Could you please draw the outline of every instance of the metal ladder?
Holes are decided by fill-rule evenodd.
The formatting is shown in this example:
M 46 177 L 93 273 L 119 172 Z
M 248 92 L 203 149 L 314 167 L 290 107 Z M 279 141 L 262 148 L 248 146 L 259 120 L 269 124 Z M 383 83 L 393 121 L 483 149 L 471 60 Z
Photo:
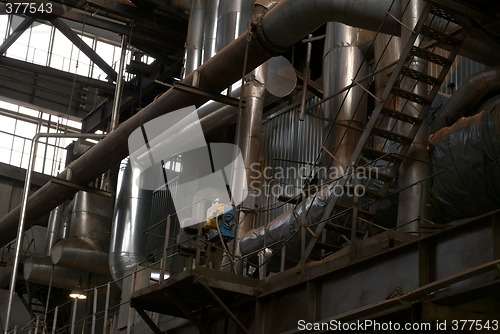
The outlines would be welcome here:
M 383 161 L 387 167 L 383 174 L 378 173 L 377 181 L 380 185 L 377 190 L 367 193 L 373 200 L 374 205 L 369 211 L 374 214 L 378 206 L 379 200 L 386 196 L 402 162 L 406 156 L 414 139 L 427 116 L 428 111 L 458 52 L 465 37 L 465 30 L 460 27 L 453 17 L 441 9 L 427 2 L 419 19 L 410 36 L 398 62 L 395 66 L 380 99 L 375 101 L 376 105 L 365 128 L 358 130 L 363 131 L 350 160 L 350 165 L 354 168 L 364 168 L 378 161 Z M 345 210 L 345 206 L 341 204 L 343 196 L 334 196 L 328 203 L 321 221 L 317 226 L 305 250 L 304 258 L 308 259 L 333 212 Z M 389 130 L 379 127 L 385 119 L 397 123 L 404 123 L 405 132 Z M 420 95 L 407 88 L 409 82 L 426 84 L 430 89 L 427 94 Z M 440 70 L 438 76 L 431 76 L 426 73 L 429 63 L 439 65 Z M 386 142 L 382 149 L 375 149 L 371 145 L 374 138 L 380 138 Z M 396 110 L 387 107 L 386 101 L 397 98 L 400 108 Z M 345 177 L 338 180 L 336 186 L 346 187 L 350 179 Z M 387 142 L 393 142 L 397 144 L 396 151 L 388 149 Z M 412 67 L 416 63 L 425 64 L 419 68 Z M 447 50 L 448 56 L 443 56 L 443 50 Z M 410 29 L 403 25 L 401 29 Z

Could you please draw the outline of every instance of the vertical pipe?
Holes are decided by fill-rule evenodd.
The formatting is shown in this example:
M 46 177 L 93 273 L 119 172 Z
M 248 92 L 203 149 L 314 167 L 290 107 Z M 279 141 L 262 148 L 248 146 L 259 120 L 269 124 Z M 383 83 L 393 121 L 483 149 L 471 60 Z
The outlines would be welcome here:
M 58 308 L 58 307 L 57 305 L 54 312 L 54 316 L 52 326 L 52 334 L 55 334 L 57 327 Z
M 202 62 L 203 37 L 205 25 L 206 3 L 207 0 L 193 0 L 189 21 L 186 41 L 185 56 L 185 66 L 183 75 L 183 79 L 190 74 L 200 66 Z
M 110 128 L 110 132 L 114 131 L 117 127 L 119 122 L 119 114 L 121 101 L 121 97 L 123 88 L 124 81 L 123 74 L 127 48 L 128 42 L 128 38 L 126 35 L 122 35 L 121 46 L 121 54 L 120 58 L 119 65 L 117 80 L 114 97 L 112 111 Z
M 60 236 L 61 225 L 63 217 L 64 207 L 64 203 L 52 210 L 49 216 L 49 220 L 47 230 L 46 242 L 45 251 L 45 256 L 51 256 L 51 250 L 54 244 L 59 240 Z
M 97 317 L 97 307 L 98 291 L 97 287 L 94 287 L 93 304 L 92 322 L 91 327 L 91 334 L 95 334 Z
M 402 227 L 399 230 L 409 232 L 417 232 L 421 220 L 427 218 L 426 197 L 427 199 L 429 182 L 424 181 L 430 174 L 430 165 L 420 161 L 431 162 L 427 152 L 428 131 L 427 122 L 424 121 L 412 144 L 408 153 L 408 158 L 403 161 L 400 170 L 399 179 L 401 188 L 410 187 L 399 194 L 398 214 L 397 225 Z M 404 0 L 402 4 L 402 8 L 407 8 L 402 17 L 403 24 L 411 28 L 415 26 L 420 16 L 425 2 L 421 0 Z M 408 80 L 401 84 L 402 88 L 417 94 L 427 96 L 427 85 L 421 82 L 417 83 L 413 80 Z M 426 64 L 422 61 L 413 61 L 410 65 L 412 68 L 420 72 L 426 71 Z M 403 48 L 411 34 L 406 28 L 401 28 L 401 45 Z M 398 127 L 398 131 L 403 134 L 407 132 L 410 125 L 399 121 Z M 420 106 L 415 104 L 415 108 L 405 108 L 405 110 L 414 111 L 418 111 Z M 419 113 L 415 113 L 411 116 L 417 116 Z M 410 105 L 415 103 L 408 102 Z
M 359 35 L 360 29 L 348 26 L 342 23 L 330 22 L 327 26 L 323 64 L 324 64 L 324 95 L 328 96 L 341 89 L 352 84 L 353 79 L 368 75 L 368 66 L 359 47 Z M 324 115 L 328 119 L 346 125 L 362 127 L 367 120 L 367 100 L 366 95 L 361 87 L 356 86 L 332 99 L 331 103 L 325 103 Z M 335 125 L 326 142 L 326 146 L 330 152 L 334 152 L 335 159 L 332 164 L 346 167 L 359 140 L 360 132 L 355 130 L 349 129 L 344 126 Z M 331 160 L 327 156 L 327 161 Z
M 206 14 L 204 34 L 203 51 L 203 62 L 206 61 L 216 54 L 216 42 L 217 22 L 218 12 L 219 0 L 206 0 L 207 2 Z
M 376 69 L 375 70 L 383 68 L 398 60 L 400 56 L 401 46 L 401 42 L 400 37 L 383 34 L 377 34 L 374 45 L 374 61 L 376 65 Z M 375 91 L 375 95 L 380 98 L 391 73 L 391 69 L 388 69 L 377 74 L 374 79 Z M 396 123 L 393 118 L 384 118 L 383 123 L 377 126 L 390 131 L 394 131 Z M 374 140 L 374 149 L 383 150 L 385 145 L 392 145 L 392 142 L 376 137 Z M 392 105 L 386 105 L 387 108 L 397 110 L 397 98 L 389 99 Z M 385 147 L 386 152 L 391 150 L 386 147 Z
M 110 293 L 110 282 L 108 282 L 106 288 L 106 295 L 104 312 L 103 323 L 103 333 L 107 333 L 107 329 L 109 312 Z
M 308 90 L 309 72 L 310 62 L 311 60 L 312 44 L 311 40 L 307 41 L 306 60 L 304 70 L 303 86 L 302 93 L 301 108 L 300 110 L 299 121 L 303 121 L 305 117 L 306 107 L 306 102 Z M 308 34 L 308 39 L 312 39 L 312 34 Z
M 75 333 L 75 326 L 76 320 L 77 306 L 78 298 L 74 298 L 73 303 L 72 311 L 71 326 L 70 333 L 73 334 Z
M 252 72 L 250 81 L 246 82 L 243 87 L 242 98 L 245 102 L 245 108 L 240 109 L 238 116 L 236 135 L 236 143 L 240 149 L 244 163 L 246 178 L 234 177 L 233 192 L 245 195 L 249 197 L 253 196 L 254 192 L 251 187 L 252 181 L 258 179 L 255 168 L 252 168 L 252 165 L 259 162 L 260 147 L 262 127 L 262 118 L 264 102 L 265 88 L 265 82 L 267 74 L 267 62 Z M 254 214 L 249 211 L 245 213 L 243 211 L 239 217 L 239 225 L 237 231 L 236 250 L 236 254 L 239 255 L 239 242 L 237 242 L 244 234 L 252 228 L 253 218 Z

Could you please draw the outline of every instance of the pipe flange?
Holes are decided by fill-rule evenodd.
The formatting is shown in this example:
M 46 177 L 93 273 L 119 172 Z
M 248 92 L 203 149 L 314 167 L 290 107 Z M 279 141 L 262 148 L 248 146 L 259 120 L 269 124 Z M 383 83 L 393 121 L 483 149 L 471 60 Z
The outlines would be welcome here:
M 255 0 L 254 4 L 254 8 L 256 6 L 261 6 L 265 8 L 266 10 L 270 10 L 272 8 L 278 3 L 277 1 L 269 0 Z
M 252 28 L 252 33 L 255 38 L 257 43 L 267 56 L 274 57 L 282 54 L 288 50 L 288 48 L 279 47 L 273 44 L 266 35 L 263 28 L 262 21 L 263 17 L 259 17 L 255 20 L 253 20 L 251 24 Z

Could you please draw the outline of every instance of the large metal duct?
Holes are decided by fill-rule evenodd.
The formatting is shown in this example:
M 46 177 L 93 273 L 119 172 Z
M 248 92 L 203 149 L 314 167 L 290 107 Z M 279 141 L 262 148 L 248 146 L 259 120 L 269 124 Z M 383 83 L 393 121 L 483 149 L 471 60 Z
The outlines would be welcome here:
M 364 77 L 368 75 L 368 62 L 364 58 L 360 48 L 359 29 L 335 22 L 327 23 L 323 64 L 323 81 L 324 95 L 329 96 L 347 86 L 353 84 L 351 80 L 357 77 Z M 324 114 L 327 119 L 336 122 L 327 140 L 326 145 L 330 152 L 334 152 L 335 160 L 328 156 L 334 166 L 340 166 L 346 168 L 353 152 L 361 135 L 359 131 L 347 128 L 349 126 L 362 128 L 367 120 L 367 98 L 363 89 L 357 85 L 346 92 L 335 97 L 330 104 L 325 104 Z
M 466 80 L 452 96 L 443 108 L 439 112 L 437 116 L 431 123 L 431 133 L 434 133 L 443 127 L 451 125 L 457 121 L 460 117 L 467 116 L 471 116 L 471 112 L 477 110 L 477 106 L 487 98 L 497 94 L 500 92 L 500 67 L 495 67 L 470 77 Z
M 204 34 L 203 51 L 203 63 L 215 55 L 216 51 L 216 42 L 217 20 L 218 14 L 219 0 L 207 0 L 207 4 L 206 13 Z
M 247 30 L 249 18 L 250 18 L 253 0 L 219 0 L 217 27 L 216 40 L 216 48 L 217 52 L 223 49 L 227 45 L 238 37 L 242 33 Z
M 109 263 L 108 259 L 109 241 L 109 237 L 111 229 L 111 220 L 113 201 L 111 197 L 106 197 L 101 195 L 80 191 L 75 196 L 71 216 L 71 222 L 69 232 L 69 237 L 58 241 L 52 248 L 51 254 L 52 262 L 56 265 L 75 269 L 86 272 L 90 272 L 102 275 L 109 275 Z
M 308 33 L 329 21 L 336 21 L 365 29 L 374 30 L 381 28 L 381 32 L 390 33 L 400 26 L 395 20 L 387 20 L 380 28 L 380 23 L 384 21 L 388 10 L 398 18 L 400 10 L 398 2 L 391 8 L 392 0 L 340 0 L 336 1 L 326 0 L 311 1 L 307 0 L 296 1 L 284 0 L 272 9 L 262 20 L 257 23 L 251 41 L 245 33 L 198 68 L 199 78 L 198 86 L 214 93 L 218 93 L 239 79 L 243 70 L 244 60 L 247 59 L 245 73 L 249 72 L 265 61 L 272 55 L 276 55 L 290 47 Z M 71 181 L 83 184 L 90 182 L 97 175 L 104 173 L 127 155 L 127 141 L 129 134 L 142 124 L 156 117 L 192 104 L 199 106 L 207 101 L 208 97 L 175 89 L 171 89 L 119 126 L 117 130 L 111 133 L 81 157 L 70 164 L 72 173 Z M 76 190 L 54 183 L 48 183 L 29 198 L 27 210 L 28 221 L 41 214 L 50 211 L 73 194 Z M 0 220 L 0 241 L 3 245 L 14 238 L 19 216 L 19 206 Z M 190 85 L 194 76 L 190 75 L 182 81 Z M 66 179 L 67 170 L 57 176 Z M 206 127 L 206 120 L 202 117 L 201 125 Z M 246 58 L 244 50 L 249 50 Z
M 186 42 L 184 73 L 183 77 L 184 77 L 190 74 L 200 66 L 202 62 L 203 40 L 205 26 L 206 6 L 206 0 L 194 0 L 192 5 L 190 17 L 188 26 Z
M 70 290 L 76 288 L 80 283 L 80 285 L 87 280 L 87 275 L 82 276 L 81 272 L 76 270 L 59 266 L 54 266 L 50 258 L 46 256 L 31 256 L 26 259 L 23 266 L 24 274 L 24 279 L 30 282 L 46 285 L 50 285 L 58 288 Z
M 147 257 L 147 251 L 145 239 L 145 231 L 150 219 L 153 192 L 148 190 L 141 189 L 137 181 L 140 176 L 140 170 L 132 168 L 128 157 L 121 162 L 118 177 L 117 189 L 112 228 L 111 239 L 111 243 L 109 253 L 109 263 L 111 274 L 114 280 L 119 280 L 125 276 L 127 270 L 145 261 Z
M 429 142 L 429 148 L 434 171 L 437 175 L 433 177 L 432 194 L 434 204 L 444 221 L 474 216 L 500 208 L 500 96 L 497 95 L 478 109 L 479 113 L 473 116 L 461 119 L 451 126 L 437 131 L 431 138 Z

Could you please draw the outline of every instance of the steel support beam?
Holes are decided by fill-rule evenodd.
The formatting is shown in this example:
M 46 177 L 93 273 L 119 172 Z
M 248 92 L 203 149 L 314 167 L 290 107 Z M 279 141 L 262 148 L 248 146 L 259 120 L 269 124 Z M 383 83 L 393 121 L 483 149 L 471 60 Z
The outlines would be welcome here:
M 65 23 L 61 19 L 58 18 L 51 20 L 51 23 L 88 57 L 92 61 L 108 75 L 114 82 L 117 78 L 117 74 L 115 70 L 108 64 L 90 47 L 86 43 Z
M 237 317 L 220 298 L 213 290 L 213 289 L 200 278 L 198 280 L 215 301 L 221 306 L 224 311 L 236 324 L 244 333 L 249 334 L 248 330 L 241 322 Z
M 0 55 L 1 55 L 5 54 L 10 46 L 23 34 L 26 29 L 30 27 L 35 20 L 35 18 L 33 17 L 27 17 L 21 22 L 9 36 L 3 43 L 0 47 Z
M 155 334 L 161 334 L 163 333 L 160 329 L 148 315 L 145 311 L 139 308 L 135 308 L 137 312 L 150 328 Z

